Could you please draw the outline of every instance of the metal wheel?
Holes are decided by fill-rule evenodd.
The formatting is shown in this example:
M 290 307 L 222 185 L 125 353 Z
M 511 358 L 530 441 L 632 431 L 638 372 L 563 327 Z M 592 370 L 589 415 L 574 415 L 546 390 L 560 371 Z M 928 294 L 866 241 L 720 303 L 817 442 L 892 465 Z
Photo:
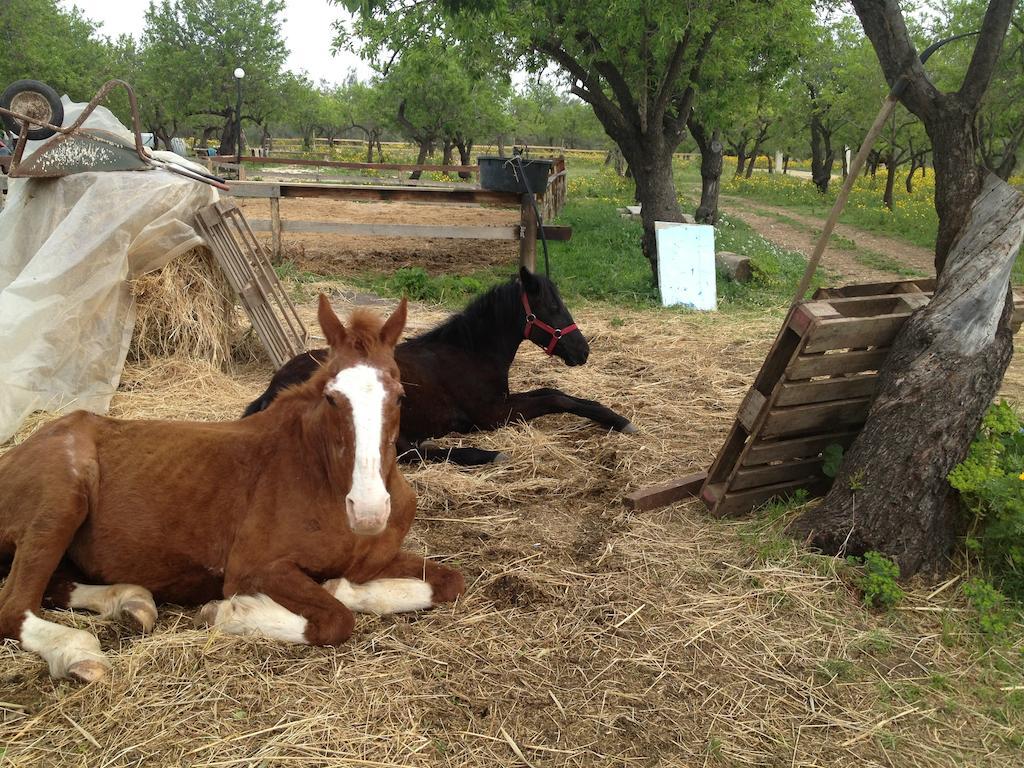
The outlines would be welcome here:
M 19 80 L 7 87 L 0 96 L 0 107 L 26 116 L 32 119 L 31 126 L 37 120 L 41 123 L 48 123 L 60 127 L 64 116 L 63 106 L 59 96 L 55 90 L 44 83 L 33 80 Z M 27 136 L 29 140 L 39 140 L 48 138 L 56 132 L 40 126 L 29 130 Z M 22 122 L 4 113 L 0 118 L 8 129 L 16 135 L 21 134 Z

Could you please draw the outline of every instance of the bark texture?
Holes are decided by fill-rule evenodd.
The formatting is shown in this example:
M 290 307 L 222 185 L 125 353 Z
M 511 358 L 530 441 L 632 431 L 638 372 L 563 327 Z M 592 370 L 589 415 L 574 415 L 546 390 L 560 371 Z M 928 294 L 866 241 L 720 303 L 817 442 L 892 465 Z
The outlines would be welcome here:
M 713 131 L 709 137 L 706 127 L 698 120 L 691 117 L 687 125 L 698 146 L 701 156 L 701 173 L 702 185 L 700 202 L 695 214 L 696 222 L 706 224 L 716 224 L 718 217 L 718 207 L 720 184 L 723 165 L 723 146 L 717 130 Z

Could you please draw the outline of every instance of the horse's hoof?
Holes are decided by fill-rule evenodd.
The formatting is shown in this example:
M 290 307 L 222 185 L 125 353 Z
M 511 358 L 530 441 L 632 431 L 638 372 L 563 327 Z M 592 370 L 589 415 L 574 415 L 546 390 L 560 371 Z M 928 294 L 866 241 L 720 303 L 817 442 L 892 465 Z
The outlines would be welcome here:
M 194 618 L 195 625 L 199 628 L 203 628 L 215 625 L 220 607 L 222 601 L 211 601 L 202 606 Z
M 627 422 L 619 431 L 624 434 L 633 434 L 639 431 L 637 427 L 631 422 Z
M 436 441 L 432 440 L 425 440 L 419 443 L 417 447 L 422 450 L 440 450 L 440 446 Z
M 142 599 L 131 599 L 123 603 L 121 607 L 122 614 L 143 633 L 148 633 L 152 631 L 157 619 L 157 612 L 154 602 Z
M 97 660 L 84 660 L 73 663 L 69 666 L 67 672 L 68 677 L 83 683 L 89 683 L 97 681 L 103 678 L 109 670 L 109 665 L 105 662 Z
M 511 461 L 511 456 L 506 453 L 502 452 L 497 452 L 491 462 L 493 464 L 500 464 L 507 463 Z

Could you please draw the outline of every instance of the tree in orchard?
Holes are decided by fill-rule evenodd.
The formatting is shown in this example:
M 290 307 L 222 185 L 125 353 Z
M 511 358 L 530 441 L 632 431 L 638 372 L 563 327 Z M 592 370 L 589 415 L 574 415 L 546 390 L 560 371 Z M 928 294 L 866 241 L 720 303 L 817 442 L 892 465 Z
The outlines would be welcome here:
M 287 53 L 282 34 L 280 17 L 284 10 L 284 0 L 162 0 L 151 2 L 146 12 L 140 55 L 142 62 L 140 74 L 148 101 L 162 105 L 165 125 L 188 123 L 221 130 L 221 153 L 234 154 L 236 142 L 236 81 L 233 73 L 238 66 L 244 69 L 244 105 L 259 104 L 280 94 L 283 66 Z
M 716 57 L 716 46 L 764 37 L 766 27 L 779 36 L 806 24 L 814 9 L 799 0 L 699 0 L 683 4 L 666 0 L 606 0 L 599 2 L 572 0 L 440 0 L 410 5 L 400 0 L 347 0 L 348 8 L 373 24 L 385 24 L 388 17 L 404 17 L 426 5 L 438 9 L 436 16 L 452 34 L 510 54 L 510 66 L 522 64 L 539 69 L 551 63 L 559 68 L 571 93 L 589 104 L 609 137 L 615 142 L 630 167 L 642 207 L 642 249 L 657 280 L 655 221 L 681 221 L 681 213 L 672 172 L 672 155 L 684 137 L 704 65 Z M 396 51 L 408 38 L 394 38 L 388 48 Z

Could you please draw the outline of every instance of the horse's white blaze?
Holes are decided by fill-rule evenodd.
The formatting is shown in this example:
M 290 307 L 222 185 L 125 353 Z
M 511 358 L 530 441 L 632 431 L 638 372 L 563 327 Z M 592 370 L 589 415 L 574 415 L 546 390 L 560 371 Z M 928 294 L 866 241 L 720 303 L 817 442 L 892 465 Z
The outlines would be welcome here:
M 305 630 L 308 621 L 303 617 L 293 613 L 264 594 L 240 595 L 210 605 L 202 612 L 207 616 L 207 609 L 211 607 L 215 610 L 209 617 L 210 623 L 228 634 L 245 635 L 258 634 L 280 641 L 301 644 L 306 644 Z
M 41 656 L 48 664 L 51 676 L 59 678 L 74 675 L 92 679 L 102 676 L 109 667 L 97 638 L 88 632 L 67 627 L 41 619 L 30 611 L 26 611 L 19 638 L 22 647 Z
M 351 490 L 345 500 L 350 524 L 356 533 L 378 533 L 385 527 L 390 513 L 390 499 L 381 473 L 381 452 L 385 390 L 379 370 L 363 363 L 341 371 L 326 386 L 327 392 L 333 395 L 342 395 L 348 400 L 351 408 L 355 437 L 355 447 Z
M 69 596 L 68 606 L 97 613 L 104 617 L 111 617 L 127 614 L 135 620 L 144 631 L 150 631 L 157 620 L 157 611 L 152 594 L 144 587 L 128 584 L 102 585 L 89 585 L 76 583 Z
M 382 615 L 426 609 L 432 606 L 432 586 L 425 581 L 413 578 L 386 578 L 374 580 L 363 584 L 352 584 L 346 579 L 342 578 L 327 582 L 323 585 L 337 599 L 354 612 Z

